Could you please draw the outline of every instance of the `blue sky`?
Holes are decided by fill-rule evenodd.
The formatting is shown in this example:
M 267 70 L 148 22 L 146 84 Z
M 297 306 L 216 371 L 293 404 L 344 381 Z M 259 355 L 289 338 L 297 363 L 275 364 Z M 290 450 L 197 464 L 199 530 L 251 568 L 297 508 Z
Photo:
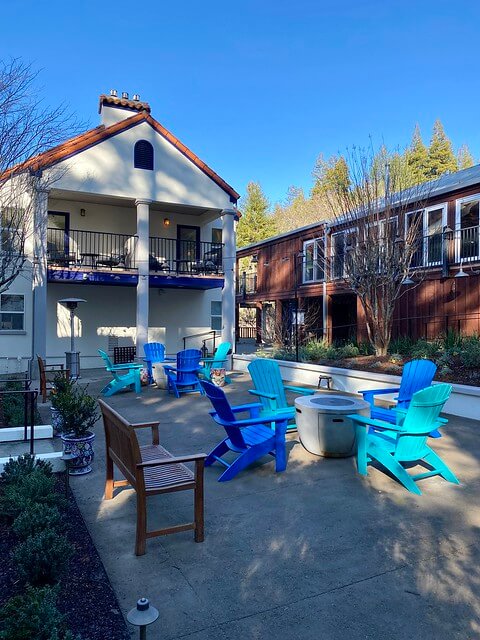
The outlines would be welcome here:
M 480 4 L 473 0 L 411 0 L 275 1 L 203 2 L 196 1 L 135 3 L 118 0 L 64 2 L 57 0 L 3 3 L 0 33 L 0 57 L 19 56 L 43 69 L 41 80 L 49 103 L 65 102 L 93 127 L 98 123 L 97 96 L 111 88 L 138 94 L 152 105 L 152 114 L 242 194 L 249 179 L 259 181 L 272 202 L 283 199 L 290 184 L 310 189 L 312 168 L 319 152 L 327 156 L 354 144 L 367 144 L 370 134 L 377 144 L 407 145 L 416 121 L 428 140 L 434 120 L 440 118 L 456 147 L 467 142 L 476 160 L 480 160 L 480 85 L 478 81 Z

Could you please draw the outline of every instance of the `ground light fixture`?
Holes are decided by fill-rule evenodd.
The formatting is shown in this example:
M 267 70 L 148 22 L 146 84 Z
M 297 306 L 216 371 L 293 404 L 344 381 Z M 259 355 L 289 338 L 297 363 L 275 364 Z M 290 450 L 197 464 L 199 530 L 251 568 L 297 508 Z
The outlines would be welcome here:
M 74 325 L 75 311 L 79 303 L 85 303 L 86 300 L 78 298 L 65 298 L 58 301 L 61 304 L 67 308 L 70 313 L 70 351 L 66 353 L 66 367 L 70 372 L 70 377 L 74 379 L 78 378 L 80 374 L 80 363 L 79 352 L 75 351 L 75 330 Z
M 134 626 L 139 627 L 139 636 L 140 640 L 146 640 L 146 627 L 156 621 L 159 616 L 159 612 L 155 607 L 151 606 L 148 599 L 142 596 L 137 602 L 135 608 L 131 609 L 127 615 L 128 622 Z

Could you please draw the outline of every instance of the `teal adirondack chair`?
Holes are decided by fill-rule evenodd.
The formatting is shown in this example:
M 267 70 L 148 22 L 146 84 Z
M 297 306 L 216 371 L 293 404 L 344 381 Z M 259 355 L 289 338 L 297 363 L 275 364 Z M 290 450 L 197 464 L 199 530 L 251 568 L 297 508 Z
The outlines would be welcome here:
M 140 372 L 143 367 L 141 363 L 129 363 L 114 365 L 106 352 L 98 349 L 99 354 L 105 362 L 106 370 L 112 374 L 113 378 L 100 392 L 106 397 L 111 396 L 129 387 L 137 393 L 141 393 L 141 387 Z
M 422 359 L 418 359 L 407 362 L 403 368 L 400 387 L 359 391 L 362 394 L 365 401 L 369 402 L 371 409 L 371 417 L 375 419 L 379 419 L 395 424 L 397 420 L 396 415 L 396 410 L 408 408 L 409 404 L 414 393 L 430 386 L 436 372 L 437 368 L 436 364 L 430 360 Z M 391 409 L 380 407 L 375 404 L 375 396 L 380 395 L 390 394 L 393 393 L 399 393 L 395 398 L 397 402 L 396 406 Z M 442 436 L 438 430 L 434 430 L 429 436 L 438 438 Z
M 267 359 L 258 358 L 249 363 L 248 368 L 250 374 L 255 388 L 248 392 L 258 397 L 262 407 L 262 414 L 287 415 L 289 422 L 295 418 L 295 407 L 288 405 L 285 393 L 285 390 L 289 390 L 301 395 L 313 395 L 316 390 L 303 387 L 298 387 L 290 385 L 285 385 L 281 377 L 279 365 L 276 361 Z M 296 430 L 296 425 L 289 425 L 288 430 Z
M 199 371 L 199 375 L 200 375 L 209 382 L 211 379 L 211 370 L 224 368 L 226 367 L 227 357 L 231 349 L 231 343 L 227 342 L 223 342 L 218 345 L 213 357 L 205 358 L 201 358 L 202 367 Z M 229 383 L 230 379 L 226 377 L 225 381 Z
M 421 491 L 416 484 L 418 480 L 436 475 L 440 475 L 449 482 L 459 484 L 458 479 L 443 461 L 426 443 L 430 432 L 442 426 L 445 422 L 438 417 L 451 393 L 452 386 L 448 384 L 438 384 L 417 392 L 413 396 L 407 409 L 397 425 L 354 414 L 348 416 L 356 425 L 357 445 L 357 467 L 360 474 L 367 475 L 367 465 L 375 459 L 402 483 L 411 492 L 421 495 Z M 408 473 L 404 465 L 413 466 L 417 464 L 429 467 L 427 471 L 413 475 Z M 387 434 L 383 429 L 390 433 L 395 432 L 394 438 Z M 370 426 L 381 431 L 369 431 Z

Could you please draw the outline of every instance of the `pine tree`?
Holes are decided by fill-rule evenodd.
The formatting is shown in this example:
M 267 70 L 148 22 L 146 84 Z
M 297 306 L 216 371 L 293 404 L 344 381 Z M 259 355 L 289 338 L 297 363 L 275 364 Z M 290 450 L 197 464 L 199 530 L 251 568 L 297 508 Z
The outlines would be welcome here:
M 243 247 L 275 235 L 276 231 L 275 219 L 268 212 L 270 205 L 259 183 L 251 182 L 247 184 L 247 193 L 240 220 L 237 229 L 237 247 Z
M 474 158 L 473 158 L 467 145 L 462 145 L 459 149 L 457 153 L 457 160 L 459 169 L 465 169 L 471 167 L 475 164 Z
M 447 172 L 453 172 L 458 170 L 458 165 L 457 160 L 453 151 L 451 142 L 446 135 L 441 121 L 437 120 L 434 125 L 430 145 L 428 150 L 427 175 L 429 179 L 434 179 L 442 175 Z
M 315 182 L 311 192 L 311 196 L 322 196 L 331 191 L 335 191 L 339 188 L 342 189 L 348 189 L 350 182 L 349 171 L 347 163 L 343 156 L 332 156 L 326 161 L 321 154 L 316 163 L 313 173 Z
M 428 180 L 428 150 L 422 139 L 419 125 L 417 124 L 414 130 L 409 148 L 405 151 L 405 156 L 409 178 L 410 185 L 420 184 Z

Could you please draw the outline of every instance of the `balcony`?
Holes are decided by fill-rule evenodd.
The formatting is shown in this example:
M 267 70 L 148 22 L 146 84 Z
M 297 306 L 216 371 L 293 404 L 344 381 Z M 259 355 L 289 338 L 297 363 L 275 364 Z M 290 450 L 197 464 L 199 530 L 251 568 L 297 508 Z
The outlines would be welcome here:
M 247 274 L 246 272 L 242 272 L 241 276 L 236 282 L 236 295 L 245 298 L 249 294 L 253 294 L 257 292 L 257 274 Z
M 47 228 L 47 252 L 48 280 L 53 281 L 75 281 L 85 283 L 136 285 L 138 280 L 137 237 L 133 235 L 81 230 L 70 230 L 66 233 L 63 229 Z M 215 288 L 223 285 L 223 244 L 207 242 L 194 242 L 158 237 L 150 237 L 149 246 L 149 263 L 150 285 L 154 287 L 178 287 L 202 289 Z

